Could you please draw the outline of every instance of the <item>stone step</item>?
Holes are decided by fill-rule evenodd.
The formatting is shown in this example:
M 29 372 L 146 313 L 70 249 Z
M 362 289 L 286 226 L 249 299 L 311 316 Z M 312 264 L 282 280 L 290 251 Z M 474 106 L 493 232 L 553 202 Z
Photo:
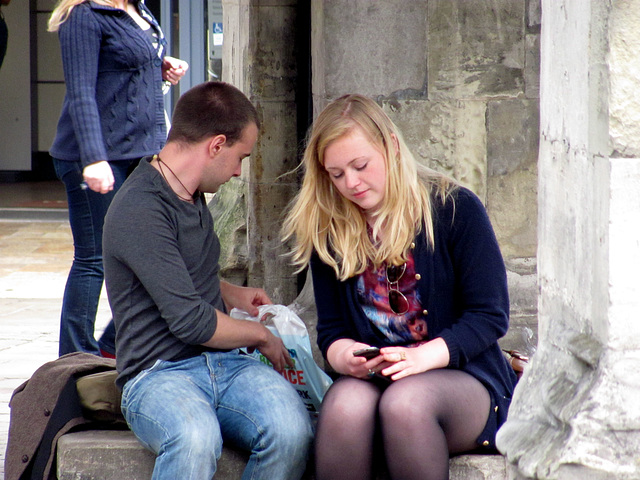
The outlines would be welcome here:
M 150 480 L 155 456 L 140 444 L 130 430 L 91 430 L 62 435 L 58 441 L 57 454 L 57 480 Z M 450 460 L 450 480 L 503 480 L 507 478 L 505 459 L 499 455 L 461 455 Z M 216 480 L 240 480 L 247 458 L 247 454 L 225 446 L 218 464 L 218 471 L 215 476 Z M 313 474 L 307 474 L 304 480 L 313 480 Z

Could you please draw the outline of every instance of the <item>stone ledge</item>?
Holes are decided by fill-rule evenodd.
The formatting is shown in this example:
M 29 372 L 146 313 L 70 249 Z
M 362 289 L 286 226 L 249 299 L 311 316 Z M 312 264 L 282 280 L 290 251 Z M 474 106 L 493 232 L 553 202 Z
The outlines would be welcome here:
M 57 449 L 57 480 L 150 480 L 155 456 L 141 445 L 130 430 L 91 430 L 66 434 L 59 438 Z M 499 455 L 461 455 L 450 460 L 450 480 L 503 480 L 507 479 L 505 459 Z M 248 456 L 244 453 L 225 446 L 218 464 L 217 480 L 240 480 Z M 312 480 L 314 475 L 309 474 L 303 477 L 307 480 Z

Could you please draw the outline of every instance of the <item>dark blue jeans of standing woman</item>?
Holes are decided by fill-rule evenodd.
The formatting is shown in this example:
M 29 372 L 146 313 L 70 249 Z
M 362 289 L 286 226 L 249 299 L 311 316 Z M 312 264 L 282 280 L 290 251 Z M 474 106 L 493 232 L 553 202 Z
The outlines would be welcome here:
M 74 257 L 64 292 L 60 325 L 59 355 L 80 351 L 100 355 L 100 349 L 110 353 L 115 353 L 115 329 L 111 320 L 98 343 L 94 337 L 94 326 L 104 277 L 102 259 L 102 237 L 104 217 L 115 193 L 123 183 L 129 173 L 138 163 L 140 159 L 130 160 L 109 161 L 115 180 L 114 189 L 106 194 L 101 194 L 84 187 L 81 162 L 77 161 L 66 161 L 54 159 L 54 165 L 57 176 L 66 186 L 70 223 L 74 244 Z

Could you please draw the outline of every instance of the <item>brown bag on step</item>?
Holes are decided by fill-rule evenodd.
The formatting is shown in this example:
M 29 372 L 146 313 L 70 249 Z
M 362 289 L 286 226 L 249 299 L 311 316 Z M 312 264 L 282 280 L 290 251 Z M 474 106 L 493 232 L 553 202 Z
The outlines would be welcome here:
M 81 404 L 83 408 L 86 418 L 93 420 L 102 422 L 115 423 L 125 422 L 120 406 L 121 402 L 121 393 L 115 384 L 115 380 L 118 375 L 117 370 L 109 370 L 83 376 L 76 380 L 76 385 Z

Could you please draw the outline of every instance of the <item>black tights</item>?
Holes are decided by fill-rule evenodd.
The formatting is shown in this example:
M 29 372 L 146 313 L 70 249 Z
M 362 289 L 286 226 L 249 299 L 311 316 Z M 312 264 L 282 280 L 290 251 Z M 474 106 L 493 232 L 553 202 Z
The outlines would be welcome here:
M 389 475 L 392 479 L 412 480 L 449 479 L 449 454 L 471 450 L 477 447 L 475 441 L 482 431 L 488 418 L 490 403 L 490 395 L 484 386 L 469 374 L 458 370 L 441 369 L 410 376 L 389 385 L 386 389 L 373 382 L 344 376 L 334 383 L 324 398 L 316 436 L 316 476 L 318 480 L 364 479 L 375 478 L 372 474 L 376 437 L 381 439 Z

